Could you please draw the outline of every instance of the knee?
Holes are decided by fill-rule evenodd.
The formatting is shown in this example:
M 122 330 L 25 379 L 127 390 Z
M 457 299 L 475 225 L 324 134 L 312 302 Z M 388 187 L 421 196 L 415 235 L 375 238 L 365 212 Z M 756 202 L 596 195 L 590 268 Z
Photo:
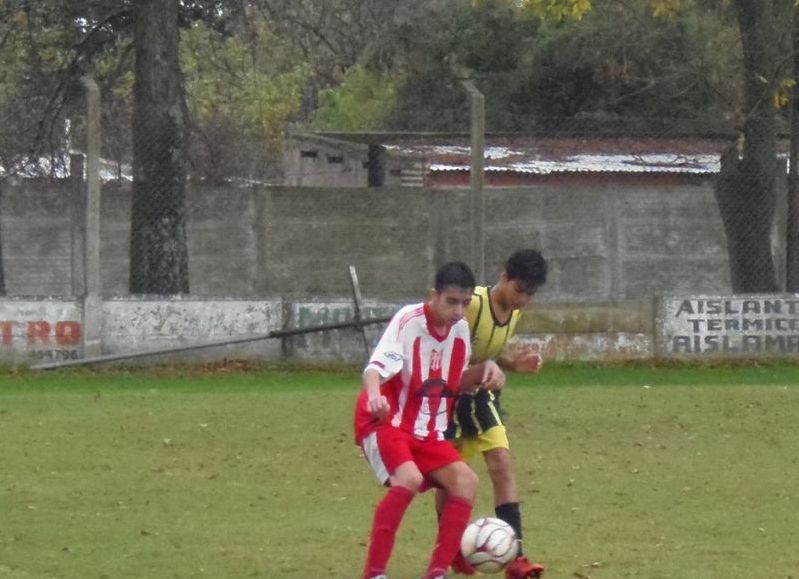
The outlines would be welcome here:
M 453 485 L 453 494 L 455 494 L 472 500 L 476 495 L 479 479 L 477 474 L 472 469 L 465 465 L 464 468 L 459 469 L 454 478 Z
M 393 478 L 391 482 L 391 486 L 401 486 L 409 490 L 414 493 L 417 493 L 421 487 L 423 482 L 423 475 L 417 471 L 415 472 L 409 472 L 403 473 Z

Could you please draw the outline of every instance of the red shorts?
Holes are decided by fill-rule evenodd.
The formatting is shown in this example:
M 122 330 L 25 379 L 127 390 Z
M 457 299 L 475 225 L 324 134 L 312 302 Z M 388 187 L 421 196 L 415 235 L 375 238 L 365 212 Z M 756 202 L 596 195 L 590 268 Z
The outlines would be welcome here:
M 426 479 L 422 489 L 426 490 L 431 486 L 437 486 L 435 482 L 428 478 L 429 473 L 448 465 L 462 460 L 461 456 L 452 444 L 446 440 L 419 440 L 406 431 L 389 425 L 385 425 L 376 429 L 371 433 L 363 438 L 361 445 L 364 455 L 378 480 L 383 484 L 388 484 L 389 478 L 401 464 L 410 461 L 414 462 Z

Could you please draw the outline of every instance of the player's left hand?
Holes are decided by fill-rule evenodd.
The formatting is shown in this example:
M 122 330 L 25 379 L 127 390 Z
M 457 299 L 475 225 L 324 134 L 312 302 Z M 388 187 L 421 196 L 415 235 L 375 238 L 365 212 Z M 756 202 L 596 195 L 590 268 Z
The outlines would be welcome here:
M 497 364 L 492 360 L 488 360 L 484 363 L 481 383 L 481 387 L 490 390 L 497 390 L 502 388 L 505 383 L 505 374 Z

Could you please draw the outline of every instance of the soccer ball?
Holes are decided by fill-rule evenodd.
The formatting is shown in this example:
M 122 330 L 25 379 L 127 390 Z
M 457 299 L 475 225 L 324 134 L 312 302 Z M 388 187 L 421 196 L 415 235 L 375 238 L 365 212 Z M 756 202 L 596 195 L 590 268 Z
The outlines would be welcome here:
M 483 517 L 475 520 L 468 525 L 461 539 L 461 552 L 465 559 L 478 571 L 482 573 L 495 573 L 501 571 L 505 566 L 516 558 L 519 548 L 518 541 L 512 527 L 501 519 L 490 517 Z

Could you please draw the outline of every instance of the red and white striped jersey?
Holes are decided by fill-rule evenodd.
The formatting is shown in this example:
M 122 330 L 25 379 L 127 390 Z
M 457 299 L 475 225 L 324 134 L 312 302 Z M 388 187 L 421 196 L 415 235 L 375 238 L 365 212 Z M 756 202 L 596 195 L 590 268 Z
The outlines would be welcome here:
M 450 419 L 463 372 L 467 367 L 470 354 L 468 322 L 462 320 L 453 325 L 445 335 L 438 334 L 434 329 L 428 304 L 416 304 L 404 307 L 392 318 L 373 353 L 365 370 L 374 368 L 384 381 L 380 389 L 391 405 L 390 424 L 408 432 L 418 439 L 442 440 Z M 357 402 L 355 421 L 356 439 L 357 443 L 377 425 L 366 407 L 366 391 L 362 390 Z

